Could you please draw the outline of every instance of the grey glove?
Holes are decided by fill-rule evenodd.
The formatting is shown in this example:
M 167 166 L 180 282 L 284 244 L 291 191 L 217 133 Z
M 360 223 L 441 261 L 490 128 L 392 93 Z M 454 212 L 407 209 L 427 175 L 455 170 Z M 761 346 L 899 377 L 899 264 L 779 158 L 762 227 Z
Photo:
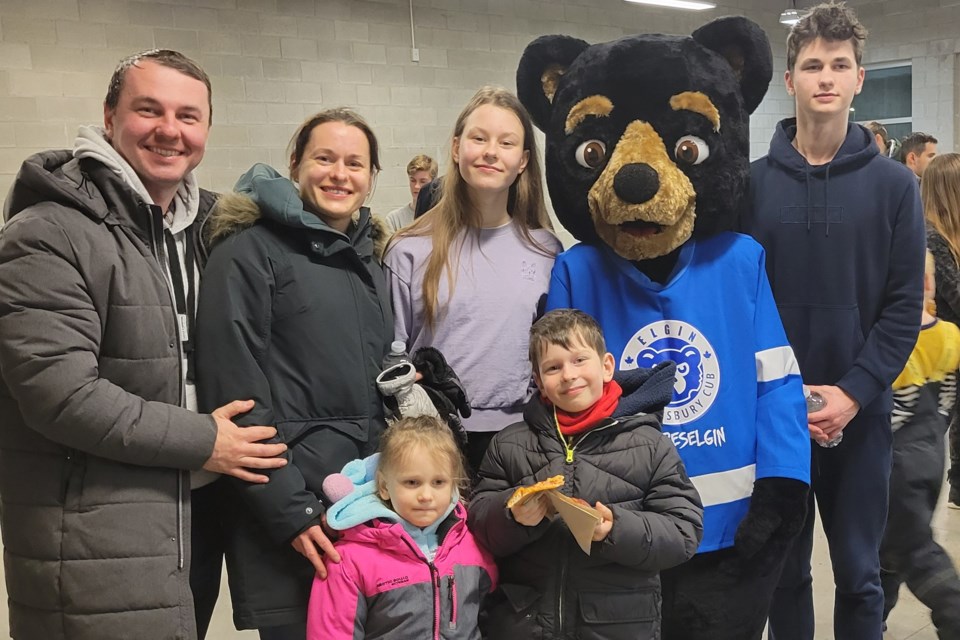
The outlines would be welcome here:
M 382 395 L 394 397 L 398 404 L 400 417 L 414 417 L 425 415 L 440 417 L 436 408 L 425 390 L 419 385 L 415 383 L 416 370 L 410 362 L 402 362 L 386 369 L 376 379 L 378 388 Z

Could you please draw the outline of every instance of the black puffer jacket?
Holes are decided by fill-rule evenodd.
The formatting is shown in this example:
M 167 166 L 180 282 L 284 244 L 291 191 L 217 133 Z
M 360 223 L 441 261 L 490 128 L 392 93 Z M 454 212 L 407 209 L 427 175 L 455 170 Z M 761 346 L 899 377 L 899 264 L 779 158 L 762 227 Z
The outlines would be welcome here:
M 385 425 L 382 404 L 375 382 L 392 336 L 393 323 L 384 276 L 374 255 L 370 214 L 365 208 L 346 234 L 336 231 L 305 210 L 294 185 L 267 165 L 256 165 L 238 181 L 237 194 L 223 196 L 208 222 L 213 247 L 204 275 L 198 308 L 197 331 L 197 385 L 200 408 L 221 406 L 227 398 L 253 399 L 257 405 L 238 424 L 276 426 L 279 439 L 288 445 L 288 466 L 269 472 L 270 482 L 258 485 L 229 480 L 244 501 L 230 507 L 228 552 L 235 621 L 241 628 L 262 628 L 304 620 L 313 567 L 290 547 L 292 538 L 319 520 L 324 508 L 318 497 L 323 479 L 351 460 L 371 453 Z
M 641 640 L 660 637 L 660 592 L 658 572 L 693 557 L 702 535 L 702 506 L 673 445 L 660 431 L 658 417 L 647 413 L 605 421 L 575 441 L 571 461 L 559 437 L 552 410 L 537 397 L 526 406 L 524 421 L 506 428 L 495 437 L 480 468 L 480 481 L 469 509 L 469 524 L 478 539 L 497 556 L 502 584 L 488 603 L 484 625 L 487 636 L 498 640 L 543 638 L 564 639 Z M 563 493 L 609 506 L 614 516 L 614 525 L 605 541 L 593 543 L 590 556 L 583 553 L 561 519 L 545 520 L 533 528 L 516 523 L 504 505 L 515 489 L 560 474 L 566 477 Z M 623 388 L 631 403 L 648 412 L 660 411 L 668 401 L 675 367 L 671 363 L 658 369 L 636 389 Z

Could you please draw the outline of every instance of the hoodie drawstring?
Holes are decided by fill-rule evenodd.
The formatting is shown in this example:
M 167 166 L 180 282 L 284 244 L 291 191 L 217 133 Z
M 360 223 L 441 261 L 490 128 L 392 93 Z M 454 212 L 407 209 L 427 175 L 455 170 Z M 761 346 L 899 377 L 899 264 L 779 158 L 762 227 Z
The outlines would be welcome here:
M 822 207 L 824 211 L 825 232 L 825 236 L 829 237 L 830 224 L 829 207 L 829 185 L 831 164 L 825 165 L 824 184 L 824 194 Z M 814 208 L 811 196 L 811 172 L 809 168 L 805 168 L 804 173 L 807 196 L 806 211 L 807 209 L 807 232 L 809 233 L 812 228 L 813 217 L 812 212 Z
M 829 185 L 831 165 L 828 163 L 825 170 L 824 193 L 824 208 L 826 227 L 825 236 L 829 237 L 830 224 L 829 209 Z

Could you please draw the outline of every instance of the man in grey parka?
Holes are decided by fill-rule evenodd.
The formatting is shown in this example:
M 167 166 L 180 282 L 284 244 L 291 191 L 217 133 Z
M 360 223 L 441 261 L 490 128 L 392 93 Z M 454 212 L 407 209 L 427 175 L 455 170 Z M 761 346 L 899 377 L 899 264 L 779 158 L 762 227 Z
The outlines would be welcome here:
M 124 60 L 113 75 L 104 105 L 104 128 L 82 126 L 73 150 L 46 151 L 25 160 L 4 206 L 7 223 L 0 233 L 0 510 L 12 637 L 19 640 L 194 639 L 197 634 L 189 580 L 191 471 L 229 474 L 254 482 L 267 482 L 256 470 L 282 466 L 284 445 L 259 444 L 276 433 L 272 427 L 238 428 L 230 418 L 252 408 L 253 401 L 235 401 L 207 415 L 197 415 L 191 368 L 193 311 L 200 266 L 199 226 L 215 197 L 199 189 L 192 172 L 203 156 L 211 119 L 210 81 L 200 66 L 177 52 L 157 49 Z

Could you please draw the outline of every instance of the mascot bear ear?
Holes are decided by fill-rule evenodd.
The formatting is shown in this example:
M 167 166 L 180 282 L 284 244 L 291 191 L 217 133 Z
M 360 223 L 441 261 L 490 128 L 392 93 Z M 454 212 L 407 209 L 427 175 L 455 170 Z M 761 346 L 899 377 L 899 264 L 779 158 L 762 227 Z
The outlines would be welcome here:
M 720 18 L 708 23 L 694 32 L 691 37 L 703 46 L 714 51 L 726 59 L 733 69 L 739 82 L 745 108 L 748 113 L 752 114 L 766 93 L 772 78 L 772 54 L 768 38 L 762 29 L 755 23 L 743 17 L 733 16 Z
M 520 60 L 516 78 L 518 97 L 530 114 L 537 127 L 546 132 L 552 111 L 552 103 L 560 78 L 567 70 L 575 59 L 590 45 L 586 42 L 573 37 L 561 35 L 540 36 L 527 46 Z

